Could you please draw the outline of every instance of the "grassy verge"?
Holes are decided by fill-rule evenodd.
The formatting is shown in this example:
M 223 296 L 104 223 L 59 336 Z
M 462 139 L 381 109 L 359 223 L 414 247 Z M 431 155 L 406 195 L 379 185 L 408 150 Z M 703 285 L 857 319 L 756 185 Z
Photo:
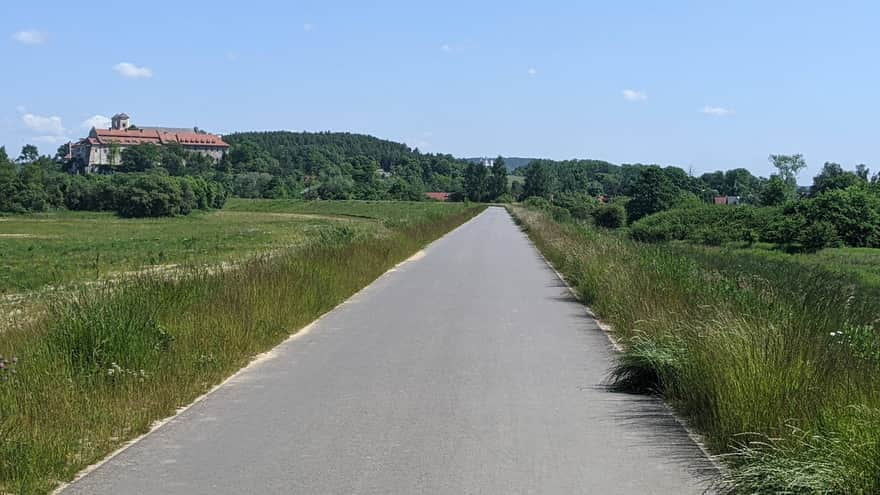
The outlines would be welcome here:
M 854 275 L 788 259 L 777 259 L 715 249 L 639 244 L 617 235 L 569 222 L 556 222 L 538 210 L 512 209 L 541 251 L 567 278 L 582 298 L 601 318 L 611 324 L 625 351 L 610 374 L 613 385 L 625 390 L 660 394 L 703 435 L 707 444 L 729 467 L 717 484 L 721 490 L 737 493 L 879 493 L 880 489 L 880 344 L 876 330 L 880 307 L 877 290 Z
M 380 274 L 436 238 L 475 215 L 482 208 L 451 205 L 443 209 L 432 208 L 393 222 L 381 235 L 366 235 L 344 225 L 322 229 L 301 247 L 279 255 L 254 259 L 236 269 L 222 272 L 194 269 L 184 276 L 172 279 L 143 276 L 109 289 L 84 291 L 73 302 L 55 304 L 46 317 L 23 329 L 0 334 L 0 352 L 5 358 L 0 375 L 0 493 L 44 493 L 110 452 L 126 440 L 146 431 L 155 420 L 168 416 L 247 363 L 255 354 L 269 349 L 376 278 Z

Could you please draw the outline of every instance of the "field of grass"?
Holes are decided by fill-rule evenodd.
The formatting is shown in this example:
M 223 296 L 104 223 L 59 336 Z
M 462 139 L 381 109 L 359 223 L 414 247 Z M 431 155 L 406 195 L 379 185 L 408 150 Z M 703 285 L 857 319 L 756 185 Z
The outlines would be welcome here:
M 311 230 L 297 218 L 276 227 L 297 230 L 288 239 L 302 239 L 294 247 L 251 259 L 229 270 L 212 270 L 191 266 L 174 278 L 143 274 L 122 281 L 81 288 L 76 297 L 54 302 L 45 315 L 14 331 L 0 333 L 0 459 L 0 493 L 45 493 L 128 440 L 148 430 L 153 421 L 168 416 L 247 363 L 255 355 L 270 348 L 436 238 L 480 212 L 481 207 L 458 204 L 311 204 L 265 201 L 244 206 L 233 203 L 234 209 L 262 209 L 267 214 L 351 215 L 369 217 L 369 221 L 323 221 L 319 229 Z M 166 219 L 169 223 L 199 221 L 195 219 Z
M 342 224 L 359 232 L 377 233 L 377 228 L 407 223 L 426 213 L 448 211 L 451 205 L 423 203 L 408 206 L 383 202 L 310 202 L 231 199 L 224 211 L 198 212 L 185 217 L 152 219 L 122 219 L 110 213 L 76 212 L 58 212 L 0 217 L 0 294 L 16 293 L 85 280 L 94 280 L 151 267 L 172 265 L 214 263 L 300 245 L 322 229 Z
M 304 214 L 319 215 L 377 220 L 391 225 L 413 221 L 426 214 L 440 213 L 448 211 L 452 208 L 461 208 L 463 205 L 430 201 L 422 202 L 360 201 L 356 200 L 344 201 L 255 200 L 247 199 L 230 199 L 223 211 L 245 211 L 250 212 Z
M 880 493 L 880 345 L 877 329 L 880 313 L 880 288 L 864 281 L 864 274 L 877 270 L 869 262 L 875 254 L 833 249 L 811 258 L 774 253 L 680 245 L 650 245 L 637 243 L 619 235 L 570 222 L 557 223 L 542 212 L 515 207 L 514 213 L 537 245 L 599 317 L 611 324 L 624 351 L 609 375 L 609 384 L 621 390 L 661 395 L 682 415 L 726 465 L 716 487 L 731 493 L 790 493 L 859 494 Z M 843 269 L 851 254 L 865 262 L 865 270 Z
M 776 249 L 772 250 L 752 249 L 743 248 L 736 250 L 743 255 L 772 260 L 773 261 L 793 263 L 810 268 L 816 268 L 856 277 L 861 285 L 880 287 L 880 249 L 870 248 L 827 248 L 815 253 L 788 254 Z

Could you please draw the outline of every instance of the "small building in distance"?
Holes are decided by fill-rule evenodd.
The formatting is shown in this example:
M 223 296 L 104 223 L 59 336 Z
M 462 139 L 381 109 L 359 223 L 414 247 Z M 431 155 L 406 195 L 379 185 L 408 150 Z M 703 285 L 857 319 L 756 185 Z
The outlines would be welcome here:
M 425 195 L 430 199 L 438 201 L 449 201 L 450 193 L 446 192 L 426 192 Z
M 719 205 L 740 205 L 740 196 L 714 196 L 714 204 Z
M 139 127 L 131 125 L 129 116 L 124 113 L 113 115 L 110 129 L 100 129 L 92 128 L 88 136 L 70 145 L 70 157 L 73 170 L 89 174 L 120 164 L 122 151 L 128 147 L 148 143 L 160 146 L 172 144 L 179 144 L 186 150 L 199 153 L 210 157 L 217 161 L 223 158 L 229 146 L 220 136 L 208 133 L 197 128 Z

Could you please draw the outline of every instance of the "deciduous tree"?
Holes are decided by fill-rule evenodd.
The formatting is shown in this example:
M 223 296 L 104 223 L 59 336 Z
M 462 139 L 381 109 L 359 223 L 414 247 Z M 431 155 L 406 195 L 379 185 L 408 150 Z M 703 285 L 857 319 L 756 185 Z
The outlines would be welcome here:
M 645 216 L 671 208 L 680 192 L 659 166 L 649 166 L 642 169 L 639 177 L 632 187 L 631 199 L 626 206 L 627 217 L 631 223 Z

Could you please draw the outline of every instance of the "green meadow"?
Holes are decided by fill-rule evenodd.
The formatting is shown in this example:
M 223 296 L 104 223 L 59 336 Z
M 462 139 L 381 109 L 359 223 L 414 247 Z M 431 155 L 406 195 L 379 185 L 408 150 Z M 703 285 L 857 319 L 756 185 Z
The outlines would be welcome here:
M 111 213 L 58 211 L 0 217 L 0 294 L 17 293 L 76 282 L 111 278 L 127 272 L 172 266 L 215 263 L 245 258 L 258 254 L 299 246 L 328 229 L 343 226 L 360 235 L 382 235 L 389 227 L 414 221 L 425 215 L 451 211 L 457 206 L 432 203 L 350 202 L 262 200 L 230 199 L 225 209 L 170 218 L 132 219 L 120 218 Z

